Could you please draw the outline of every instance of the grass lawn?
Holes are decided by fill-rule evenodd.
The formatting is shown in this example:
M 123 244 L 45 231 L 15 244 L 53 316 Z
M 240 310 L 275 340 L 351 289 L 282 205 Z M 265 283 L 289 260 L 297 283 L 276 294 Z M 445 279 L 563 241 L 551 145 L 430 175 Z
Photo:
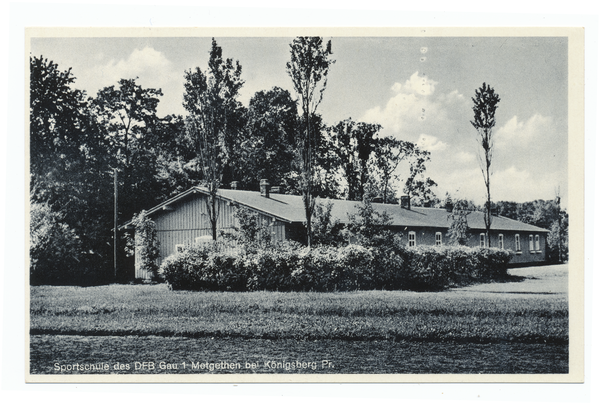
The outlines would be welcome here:
M 112 366 L 117 362 L 130 365 L 130 369 L 118 372 L 163 373 L 242 372 L 336 373 L 568 373 L 568 302 L 566 294 L 567 266 L 563 265 L 513 270 L 522 280 L 518 282 L 488 284 L 435 293 L 420 293 L 401 291 L 372 291 L 337 293 L 280 293 L 276 292 L 216 293 L 169 291 L 165 285 L 113 285 L 98 287 L 31 287 L 31 373 L 62 373 L 53 369 L 55 364 L 107 362 Z M 241 369 L 202 369 L 199 365 L 222 362 L 241 364 Z M 311 366 L 285 369 L 294 361 L 319 364 L 313 371 Z M 155 369 L 135 369 L 136 362 L 156 363 Z M 180 365 L 176 368 L 159 368 L 161 362 Z M 265 362 L 281 363 L 281 368 L 271 368 Z M 321 367 L 324 360 L 331 361 L 332 367 Z M 246 364 L 256 363 L 258 367 L 245 369 Z M 88 371 L 64 370 L 68 374 Z M 200 367 L 192 370 L 191 362 Z

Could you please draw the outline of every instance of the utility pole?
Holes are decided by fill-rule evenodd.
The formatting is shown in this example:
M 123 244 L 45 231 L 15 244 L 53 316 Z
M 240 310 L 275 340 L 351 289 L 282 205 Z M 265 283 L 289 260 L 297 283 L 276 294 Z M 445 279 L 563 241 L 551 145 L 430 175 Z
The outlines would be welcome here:
M 560 193 L 560 188 L 558 188 L 558 190 L 556 194 L 556 200 L 558 216 L 558 235 L 559 259 L 559 263 L 562 263 L 562 250 L 561 219 L 561 215 L 560 200 L 561 202 Z
M 117 252 L 118 230 L 118 179 L 117 170 L 115 167 L 114 172 L 114 224 L 113 245 L 114 267 L 114 277 L 116 282 L 117 276 Z

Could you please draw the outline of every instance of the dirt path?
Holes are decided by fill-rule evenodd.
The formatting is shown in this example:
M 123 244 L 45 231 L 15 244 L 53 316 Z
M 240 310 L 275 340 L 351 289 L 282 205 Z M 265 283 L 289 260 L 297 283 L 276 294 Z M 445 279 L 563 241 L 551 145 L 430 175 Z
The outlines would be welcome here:
M 456 289 L 453 291 L 492 293 L 523 294 L 554 294 L 564 296 L 568 293 L 568 264 L 510 269 L 509 274 L 515 276 L 524 278 L 519 281 L 499 283 L 492 283 L 476 285 Z

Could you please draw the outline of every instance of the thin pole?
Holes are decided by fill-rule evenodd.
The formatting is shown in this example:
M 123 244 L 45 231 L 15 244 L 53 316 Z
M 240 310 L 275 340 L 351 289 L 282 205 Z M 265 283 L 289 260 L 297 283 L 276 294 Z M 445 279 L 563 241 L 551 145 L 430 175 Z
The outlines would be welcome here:
M 118 228 L 117 230 L 118 224 L 118 188 L 117 169 L 114 169 L 114 226 L 113 245 L 114 267 L 114 277 L 116 281 L 117 275 L 117 248 Z

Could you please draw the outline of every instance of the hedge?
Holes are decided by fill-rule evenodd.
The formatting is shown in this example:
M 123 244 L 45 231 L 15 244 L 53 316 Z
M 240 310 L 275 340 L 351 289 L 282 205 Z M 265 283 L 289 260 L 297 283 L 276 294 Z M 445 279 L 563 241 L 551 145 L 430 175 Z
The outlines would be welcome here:
M 283 243 L 269 248 L 232 253 L 207 246 L 193 247 L 169 257 L 161 265 L 160 272 L 172 289 L 211 291 L 340 291 L 381 289 L 392 290 L 405 289 L 421 291 L 433 291 L 506 277 L 508 264 L 512 253 L 499 249 L 456 247 L 367 247 L 356 245 L 337 247 L 322 246 L 310 249 L 294 243 Z

